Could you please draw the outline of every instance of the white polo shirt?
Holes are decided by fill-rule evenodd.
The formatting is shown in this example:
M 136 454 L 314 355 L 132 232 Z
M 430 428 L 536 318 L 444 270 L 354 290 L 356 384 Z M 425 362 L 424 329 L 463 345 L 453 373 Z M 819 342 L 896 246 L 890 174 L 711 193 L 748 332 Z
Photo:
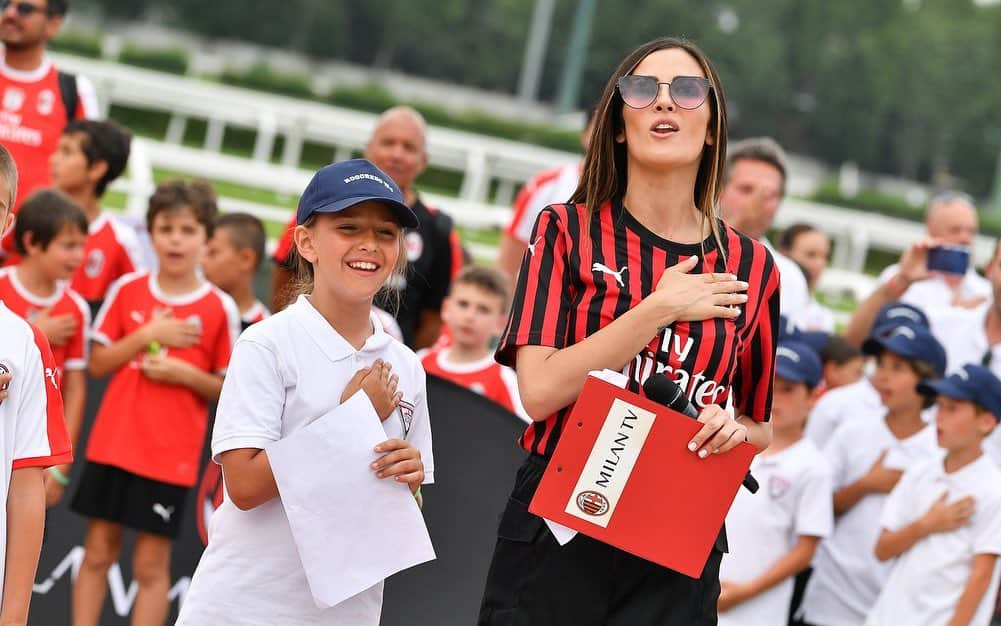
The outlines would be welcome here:
M 775 454 L 763 453 L 755 457 L 751 467 L 762 488 L 756 495 L 740 489 L 726 519 L 729 553 L 724 555 L 720 569 L 720 579 L 736 582 L 750 582 L 768 570 L 794 547 L 800 536 L 827 537 L 833 527 L 832 493 L 830 469 L 817 448 L 809 439 L 803 438 L 792 446 Z M 761 594 L 719 615 L 719 626 L 772 626 L 786 622 L 793 592 L 793 578 L 789 578 Z
M 919 519 L 943 493 L 948 492 L 947 502 L 951 503 L 969 496 L 975 498 L 975 511 L 968 525 L 949 533 L 935 533 L 924 538 L 895 560 L 890 576 L 865 626 L 943 625 L 948 622 L 964 590 L 972 568 L 972 558 L 978 554 L 1001 555 L 1001 472 L 987 457 L 982 457 L 951 474 L 946 472 L 941 458 L 914 468 L 906 473 L 885 503 L 881 526 L 894 532 Z M 988 626 L 994 609 L 1001 568 L 1000 560 L 995 566 L 993 578 L 969 626 Z
M 776 250 L 766 238 L 762 237 L 759 241 L 769 249 L 780 275 L 780 305 L 781 313 L 796 329 L 807 330 L 808 326 L 808 311 L 810 307 L 811 299 L 805 275 L 801 267 L 794 261 Z
M 953 299 L 956 295 L 965 300 L 983 297 L 992 298 L 992 288 L 989 281 L 980 275 L 971 267 L 963 277 L 959 285 L 958 294 L 953 294 L 953 290 L 942 277 L 936 276 L 913 283 L 898 300 L 902 302 L 916 306 L 926 313 L 939 309 L 952 308 Z M 880 275 L 878 280 L 881 285 L 886 283 L 899 272 L 899 264 L 894 264 L 887 267 Z
M 875 558 L 874 549 L 880 533 L 879 523 L 887 494 L 868 494 L 858 501 L 853 507 L 836 518 L 833 533 L 819 545 L 813 564 L 814 570 L 806 589 L 800 613 L 808 623 L 829 626 L 861 626 L 889 575 L 889 564 L 880 562 Z M 905 470 L 937 456 L 939 450 L 934 428 L 930 426 L 903 440 L 897 439 L 888 428 L 884 418 L 846 424 L 837 430 L 823 450 L 831 468 L 834 492 L 858 480 L 867 473 L 883 451 L 888 452 L 883 464 L 890 468 Z
M 874 421 L 886 413 L 879 396 L 868 378 L 863 378 L 856 382 L 827 391 L 816 402 L 809 415 L 805 429 L 805 435 L 809 438 L 821 449 L 825 447 L 836 429 L 842 425 L 862 421 Z
M 360 369 L 380 358 L 391 363 L 399 379 L 398 390 L 403 391 L 402 411 L 383 422 L 387 438 L 406 438 L 420 450 L 425 467 L 426 483 L 433 482 L 434 469 L 424 372 L 413 351 L 387 335 L 373 313 L 373 332 L 360 351 L 354 349 L 311 304 L 306 296 L 301 296 L 292 306 L 248 328 L 238 340 L 222 390 L 212 438 L 213 458 L 226 451 L 241 448 L 260 448 L 289 435 L 336 407 L 349 379 Z M 315 606 L 281 500 L 277 498 L 248 511 L 238 510 L 227 494 L 208 527 L 209 540 L 185 599 L 177 625 L 228 624 L 271 626 L 277 624 L 311 625 L 378 626 L 383 598 L 381 583 L 327 610 Z M 330 494 L 336 499 L 346 494 Z
M 806 309 L 803 316 L 805 326 L 804 330 L 809 331 L 817 331 L 829 333 L 834 333 L 836 330 L 836 318 L 833 310 L 819 302 L 815 296 L 811 295 Z
M 964 309 L 952 307 L 946 310 L 935 311 L 929 316 L 932 333 L 942 344 L 947 354 L 947 373 L 955 372 L 968 363 L 982 364 L 987 353 L 991 353 L 989 368 L 994 375 L 1001 378 L 1001 343 L 990 346 L 986 333 L 986 317 L 993 302 L 989 302 L 974 309 Z M 1001 428 L 997 428 L 984 442 L 982 450 L 1001 468 Z
M 66 431 L 60 394 L 57 384 L 57 371 L 47 342 L 41 333 L 11 311 L 0 300 L 0 372 L 11 375 L 7 399 L 0 401 L 0 502 L 6 503 L 13 470 L 32 467 L 46 467 L 72 462 L 69 439 Z M 7 514 L 0 515 L 0 581 L 4 580 L 7 540 Z M 2 601 L 2 584 L 0 584 L 0 601 Z

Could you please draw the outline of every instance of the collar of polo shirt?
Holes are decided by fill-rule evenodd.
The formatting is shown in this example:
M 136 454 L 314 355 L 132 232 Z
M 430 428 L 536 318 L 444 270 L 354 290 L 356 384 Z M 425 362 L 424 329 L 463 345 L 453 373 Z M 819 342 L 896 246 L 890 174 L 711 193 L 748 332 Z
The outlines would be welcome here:
M 378 319 L 374 314 L 370 314 L 374 332 L 366 341 L 361 350 L 357 350 L 341 336 L 312 304 L 306 295 L 300 295 L 294 306 L 305 331 L 314 341 L 319 349 L 329 358 L 335 362 L 351 357 L 357 354 L 383 349 L 392 339 L 384 330 Z

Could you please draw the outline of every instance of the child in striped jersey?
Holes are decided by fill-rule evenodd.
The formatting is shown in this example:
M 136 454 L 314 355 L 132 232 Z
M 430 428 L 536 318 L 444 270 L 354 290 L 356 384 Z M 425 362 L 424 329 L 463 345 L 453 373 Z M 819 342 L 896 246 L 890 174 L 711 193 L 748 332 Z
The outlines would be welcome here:
M 68 281 L 82 261 L 87 223 L 82 210 L 66 195 L 54 190 L 43 189 L 32 194 L 21 207 L 14 233 L 15 249 L 20 257 L 20 264 L 0 270 L 0 297 L 11 311 L 38 327 L 49 341 L 55 361 L 56 379 L 60 389 L 71 443 L 76 444 L 82 425 L 86 394 L 86 370 L 89 351 L 90 312 L 86 302 L 68 285 Z M 50 467 L 45 475 L 47 505 L 52 506 L 61 498 L 69 479 L 70 465 Z
M 434 347 L 419 354 L 426 372 L 465 387 L 494 401 L 525 420 L 529 419 L 522 406 L 515 373 L 512 369 L 496 362 L 493 357 L 493 345 L 498 334 L 503 330 L 510 298 L 506 276 L 496 269 L 479 266 L 471 266 L 464 269 L 457 275 L 443 304 L 442 319 L 451 331 L 451 343 L 446 347 Z

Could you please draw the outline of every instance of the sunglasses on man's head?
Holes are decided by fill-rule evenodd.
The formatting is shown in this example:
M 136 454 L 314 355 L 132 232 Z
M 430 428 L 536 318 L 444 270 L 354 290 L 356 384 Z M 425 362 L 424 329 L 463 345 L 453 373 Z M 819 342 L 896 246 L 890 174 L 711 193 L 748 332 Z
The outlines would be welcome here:
M 655 102 L 659 94 L 661 85 L 668 85 L 670 97 L 679 108 L 688 110 L 695 109 L 702 105 L 711 89 L 711 84 L 707 78 L 695 76 L 675 76 L 671 82 L 659 82 L 655 76 L 627 75 L 619 78 L 617 82 L 618 89 L 624 103 L 631 108 L 640 109 L 645 108 Z
M 28 17 L 37 12 L 47 12 L 46 8 L 41 6 L 35 5 L 28 2 L 20 2 L 12 0 L 0 0 L 0 12 L 4 12 L 11 6 L 13 6 L 18 16 L 22 18 Z

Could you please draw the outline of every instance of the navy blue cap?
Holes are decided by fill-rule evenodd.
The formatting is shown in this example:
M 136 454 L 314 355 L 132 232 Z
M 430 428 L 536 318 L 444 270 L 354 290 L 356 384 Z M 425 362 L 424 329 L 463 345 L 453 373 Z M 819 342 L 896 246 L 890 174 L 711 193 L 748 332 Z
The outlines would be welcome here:
M 918 391 L 924 395 L 933 396 L 942 395 L 959 400 L 972 401 L 991 412 L 997 420 L 1001 421 L 1001 381 L 988 368 L 974 364 L 967 364 L 961 369 L 944 379 L 933 381 L 924 381 L 918 384 Z
M 821 331 L 804 331 L 795 326 L 786 316 L 779 315 L 779 341 L 793 341 L 806 344 L 818 353 L 825 347 L 830 338 L 831 334 Z
M 922 327 L 928 329 L 930 325 L 927 315 L 920 309 L 912 305 L 901 302 L 895 302 L 885 306 L 879 311 L 873 325 L 871 336 L 876 337 L 902 325 Z
M 784 339 L 796 336 L 800 331 L 787 316 L 780 314 L 778 328 L 780 341 Z
M 390 208 L 396 215 L 403 226 L 409 228 L 416 228 L 419 224 L 417 217 L 410 207 L 405 203 L 402 193 L 393 179 L 369 161 L 364 159 L 354 159 L 336 163 L 323 167 L 314 175 L 301 196 L 296 216 L 297 223 L 301 225 L 314 213 L 333 213 L 344 210 L 366 201 L 378 201 Z
M 871 355 L 879 355 L 884 351 L 888 351 L 904 358 L 921 360 L 929 364 L 940 377 L 944 375 L 946 366 L 946 354 L 944 349 L 937 339 L 925 327 L 903 324 L 889 330 L 882 334 L 871 337 L 862 344 L 863 353 Z
M 803 342 L 786 340 L 781 340 L 776 350 L 776 360 L 775 375 L 791 382 L 804 383 L 811 387 L 816 387 L 821 381 L 823 374 L 823 367 L 819 356 L 812 347 Z

